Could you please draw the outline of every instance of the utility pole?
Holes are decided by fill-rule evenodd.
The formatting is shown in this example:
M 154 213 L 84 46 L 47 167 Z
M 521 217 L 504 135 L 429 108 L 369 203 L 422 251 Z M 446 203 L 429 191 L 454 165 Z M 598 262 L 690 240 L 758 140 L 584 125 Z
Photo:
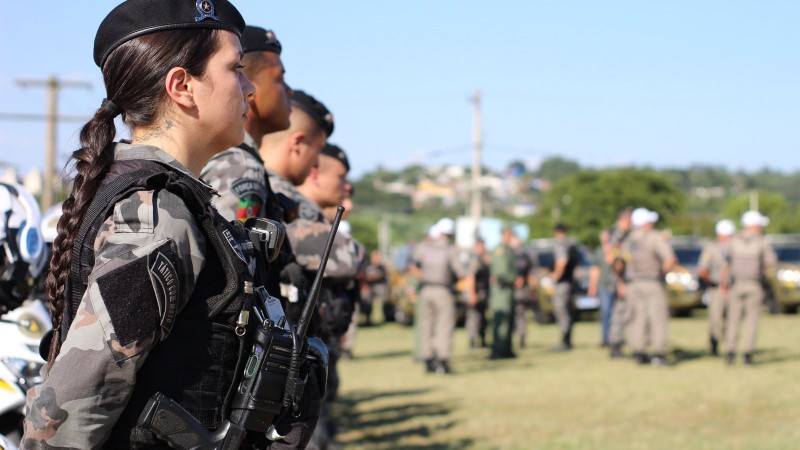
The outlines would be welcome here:
M 474 226 L 474 236 L 477 240 L 481 214 L 481 192 L 480 188 L 481 166 L 482 139 L 481 122 L 481 92 L 477 88 L 470 100 L 473 105 L 473 152 L 471 176 L 471 191 L 470 214 L 471 219 Z
M 45 164 L 43 178 L 43 191 L 41 205 L 43 210 L 52 205 L 53 201 L 53 189 L 55 182 L 55 177 L 54 172 L 56 153 L 56 141 L 57 127 L 59 119 L 57 112 L 57 101 L 59 91 L 64 88 L 77 87 L 81 87 L 89 89 L 93 86 L 90 83 L 81 81 L 61 81 L 54 75 L 46 79 L 19 79 L 15 81 L 21 87 L 45 87 L 48 91 L 48 110 L 45 118 L 48 122 L 46 135 L 45 158 Z

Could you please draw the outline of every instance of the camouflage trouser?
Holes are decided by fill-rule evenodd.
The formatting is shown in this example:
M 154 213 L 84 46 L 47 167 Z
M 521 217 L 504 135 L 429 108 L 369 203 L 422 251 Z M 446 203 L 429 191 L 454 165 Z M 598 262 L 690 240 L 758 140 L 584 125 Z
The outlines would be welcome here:
M 634 353 L 644 353 L 647 347 L 648 333 L 654 354 L 663 355 L 667 352 L 668 323 L 669 311 L 665 289 L 660 281 L 652 280 L 631 281 L 628 285 L 628 300 L 633 311 L 633 317 L 630 327 L 630 344 Z
M 420 347 L 421 356 L 423 360 L 435 359 L 446 360 L 450 358 L 452 347 L 452 337 L 455 326 L 455 301 L 451 291 L 448 287 L 433 285 L 425 285 L 420 292 Z
M 629 301 L 625 299 L 617 298 L 614 304 L 611 314 L 611 318 L 609 330 L 609 336 L 608 340 L 610 345 L 622 345 L 625 341 L 625 333 L 631 318 L 632 314 L 631 315 L 632 308 L 629 307 Z
M 360 319 L 360 305 L 357 301 L 354 305 L 354 308 L 351 321 L 346 333 L 342 336 L 340 348 L 344 351 L 351 352 L 355 344 L 356 340 L 356 336 L 358 328 L 358 324 Z
M 752 353 L 755 345 L 760 312 L 764 295 L 763 289 L 758 281 L 738 281 L 731 287 L 728 302 L 728 317 L 725 344 L 725 351 L 733 354 L 736 350 L 741 319 L 744 319 L 744 338 L 743 349 L 744 353 Z
M 709 288 L 707 291 L 708 299 L 709 335 L 718 341 L 722 341 L 723 335 L 724 315 L 726 310 L 728 297 L 723 295 L 719 288 Z

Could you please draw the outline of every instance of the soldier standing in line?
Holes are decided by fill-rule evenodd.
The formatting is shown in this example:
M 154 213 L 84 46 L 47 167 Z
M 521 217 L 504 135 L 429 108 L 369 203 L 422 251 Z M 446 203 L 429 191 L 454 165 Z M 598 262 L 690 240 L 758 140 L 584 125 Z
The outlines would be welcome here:
M 248 99 L 249 107 L 244 142 L 214 156 L 201 172 L 201 178 L 218 191 L 219 197 L 215 198 L 214 205 L 223 217 L 229 220 L 239 219 L 243 221 L 251 217 L 265 217 L 277 220 L 281 218 L 259 150 L 264 135 L 285 130 L 290 126 L 290 98 L 291 90 L 284 80 L 285 71 L 280 56 L 282 47 L 274 32 L 253 26 L 247 26 L 242 34 L 243 65 L 245 74 L 252 82 L 256 90 Z
M 388 299 L 389 288 L 388 283 L 388 273 L 386 268 L 382 261 L 382 257 L 379 250 L 373 250 L 370 254 L 370 261 L 365 270 L 365 283 L 367 287 L 365 290 L 366 294 L 361 302 L 361 310 L 365 317 L 365 325 L 371 325 L 371 318 L 373 306 L 376 300 L 383 306 Z
M 729 292 L 729 247 L 730 237 L 735 233 L 735 224 L 728 219 L 718 221 L 715 228 L 717 241 L 708 243 L 703 247 L 698 264 L 698 276 L 706 284 L 706 295 L 708 295 L 709 341 L 711 356 L 718 356 L 718 346 L 723 336 L 723 323 Z
M 574 278 L 574 270 L 578 263 L 577 249 L 574 243 L 567 238 L 568 227 L 563 224 L 557 224 L 554 228 L 555 245 L 554 250 L 554 268 L 550 276 L 556 286 L 553 302 L 555 315 L 561 334 L 561 341 L 552 350 L 557 351 L 567 351 L 572 349 L 571 334 L 574 320 L 570 302 Z
M 726 361 L 729 365 L 735 362 L 737 342 L 739 333 L 740 321 L 744 320 L 744 364 L 753 365 L 753 352 L 757 336 L 758 322 L 764 296 L 764 292 L 761 282 L 764 273 L 777 264 L 777 258 L 773 248 L 762 235 L 763 228 L 769 224 L 769 219 L 756 211 L 747 211 L 742 217 L 743 232 L 732 237 L 729 244 L 729 264 L 732 283 L 730 290 L 728 304 L 728 319 L 725 343 Z
M 412 258 L 420 281 L 419 307 L 420 333 L 420 352 L 425 364 L 426 372 L 443 375 L 451 373 L 449 361 L 452 350 L 452 338 L 456 322 L 454 289 L 456 280 L 464 276 L 457 249 L 451 241 L 456 227 L 450 218 L 442 218 L 435 226 L 435 234 L 439 236 L 418 245 Z
M 492 313 L 493 337 L 491 359 L 512 358 L 516 356 L 513 351 L 512 337 L 514 320 L 514 304 L 513 295 L 514 283 L 517 278 L 517 273 L 514 265 L 515 259 L 513 250 L 510 244 L 514 233 L 510 226 L 505 226 L 502 232 L 501 243 L 491 252 L 490 267 L 491 280 L 489 305 Z
M 349 327 L 354 308 L 353 297 L 355 289 L 355 279 L 365 262 L 363 250 L 347 232 L 337 234 L 322 284 L 317 310 L 317 334 L 325 343 L 328 349 L 328 385 L 317 425 L 309 448 L 325 448 L 335 433 L 335 426 L 330 417 L 330 406 L 336 398 L 339 384 L 338 363 L 341 338 Z M 322 212 L 326 209 L 331 212 L 345 201 L 348 184 L 345 178 L 350 168 L 346 154 L 340 147 L 327 143 L 320 152 L 318 166 L 313 168 L 302 184 L 297 187 L 297 192 L 302 196 L 297 209 L 299 217 L 287 226 L 287 234 L 293 246 L 298 263 L 305 268 L 310 281 L 313 277 L 321 257 L 320 250 L 323 246 L 331 226 L 329 218 Z
M 631 213 L 631 221 L 634 228 L 624 245 L 624 250 L 629 256 L 625 270 L 625 277 L 628 300 L 633 311 L 633 320 L 630 326 L 631 347 L 638 362 L 643 365 L 649 361 L 646 352 L 648 330 L 650 335 L 654 356 L 650 361 L 655 367 L 669 364 L 666 357 L 668 334 L 668 305 L 663 281 L 664 275 L 674 267 L 676 260 L 673 250 L 660 232 L 653 228 L 659 217 L 657 213 L 643 208 L 638 208 Z
M 513 296 L 514 302 L 514 332 L 517 336 L 520 350 L 526 346 L 527 324 L 526 311 L 532 308 L 533 297 L 530 287 L 535 285 L 533 281 L 533 276 L 535 265 L 529 254 L 524 250 L 521 239 L 516 234 L 512 234 L 510 245 L 514 254 L 514 264 L 516 275 L 514 282 Z
M 489 258 L 484 241 L 478 237 L 475 243 L 469 265 L 466 290 L 467 294 L 467 312 L 465 325 L 469 341 L 469 348 L 486 347 L 486 333 L 487 323 L 486 312 L 490 289 L 490 281 Z
M 623 255 L 621 249 L 630 232 L 631 222 L 631 212 L 630 208 L 625 208 L 618 213 L 616 224 L 609 232 L 609 245 L 603 245 L 603 250 L 606 260 L 611 266 L 613 270 L 612 276 L 616 297 L 611 313 L 608 337 L 608 341 L 611 348 L 610 353 L 610 358 L 619 358 L 623 356 L 621 351 L 624 340 L 625 330 L 630 320 L 631 313 L 630 302 L 626 300 L 625 284 L 623 279 L 625 260 L 630 259 Z

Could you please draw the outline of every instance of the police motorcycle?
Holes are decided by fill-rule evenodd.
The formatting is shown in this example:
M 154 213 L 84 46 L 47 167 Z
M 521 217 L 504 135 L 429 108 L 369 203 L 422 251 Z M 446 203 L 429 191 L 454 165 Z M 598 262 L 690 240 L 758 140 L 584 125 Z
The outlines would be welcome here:
M 30 295 L 41 273 L 46 260 L 45 244 L 40 229 L 41 214 L 37 203 L 31 194 L 18 184 L 0 183 L 0 449 L 14 449 L 21 437 L 25 403 L 25 392 L 34 385 L 42 382 L 40 371 L 44 362 L 38 352 L 40 339 L 52 327 L 46 305 L 40 300 L 31 299 Z
M 340 206 L 333 222 L 316 276 L 310 289 L 298 323 L 292 324 L 288 322 L 279 300 L 269 295 L 263 287 L 255 288 L 257 306 L 252 310 L 260 324 L 254 334 L 244 368 L 234 381 L 237 388 L 231 404 L 230 415 L 214 432 L 206 430 L 198 420 L 176 402 L 159 392 L 152 396 L 139 416 L 138 425 L 150 431 L 173 448 L 199 450 L 238 449 L 248 431 L 261 433 L 272 441 L 282 439 L 289 431 L 276 424 L 282 415 L 289 414 L 300 417 L 301 401 L 308 380 L 300 375 L 300 367 L 307 362 L 313 365 L 320 384 L 324 387 L 327 370 L 327 349 L 320 339 L 306 337 L 322 284 L 322 279 L 344 209 Z M 251 239 L 267 261 L 275 261 L 286 233 L 282 225 L 268 219 L 248 219 L 244 226 L 249 230 Z M 242 335 L 250 317 L 241 317 Z

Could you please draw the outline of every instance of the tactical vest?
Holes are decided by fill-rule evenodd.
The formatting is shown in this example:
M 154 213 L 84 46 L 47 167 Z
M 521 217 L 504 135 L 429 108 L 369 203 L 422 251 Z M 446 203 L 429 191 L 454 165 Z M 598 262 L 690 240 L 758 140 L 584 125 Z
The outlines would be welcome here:
M 248 261 L 254 261 L 249 241 L 243 227 L 238 221 L 228 223 L 211 205 L 211 195 L 206 188 L 192 178 L 158 162 L 146 160 L 116 161 L 92 202 L 73 247 L 71 270 L 66 294 L 67 304 L 62 334 L 64 338 L 87 286 L 89 275 L 94 265 L 93 247 L 98 231 L 116 203 L 137 191 L 150 190 L 167 190 L 183 199 L 207 239 L 205 263 L 187 305 L 176 317 L 169 336 L 155 345 L 137 374 L 136 383 L 129 402 L 113 429 L 106 446 L 110 448 L 169 448 L 150 433 L 137 427 L 136 422 L 147 401 L 155 392 L 160 391 L 179 403 L 206 428 L 214 430 L 227 415 L 234 386 L 234 375 L 242 370 L 250 333 L 241 338 L 235 334 L 235 323 L 241 311 L 252 309 L 253 295 L 244 291 L 245 282 L 253 282 Z
M 730 272 L 734 281 L 759 281 L 762 275 L 763 247 L 763 238 L 759 236 L 750 236 L 743 235 L 735 236 L 730 242 L 729 252 L 730 262 Z

